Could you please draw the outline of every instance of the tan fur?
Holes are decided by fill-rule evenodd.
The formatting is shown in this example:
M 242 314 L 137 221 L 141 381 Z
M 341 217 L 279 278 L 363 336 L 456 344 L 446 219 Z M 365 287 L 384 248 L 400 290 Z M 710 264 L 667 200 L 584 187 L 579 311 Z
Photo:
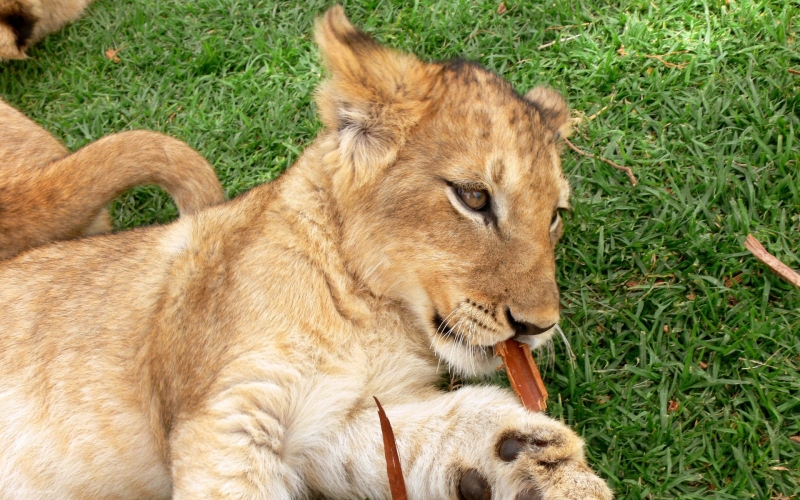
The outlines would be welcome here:
M 6 259 L 24 250 L 49 242 L 110 231 L 111 226 L 104 206 L 125 190 L 140 184 L 159 184 L 173 197 L 182 215 L 192 213 L 206 206 L 224 201 L 224 193 L 212 167 L 196 152 L 182 142 L 154 132 L 134 131 L 112 135 L 95 142 L 72 154 L 53 136 L 0 99 L 0 240 L 0 259 Z
M 434 388 L 445 368 L 464 374 L 490 374 L 498 364 L 490 346 L 515 334 L 508 311 L 518 320 L 544 325 L 559 319 L 553 248 L 561 228 L 554 210 L 567 205 L 568 185 L 561 172 L 554 135 L 565 126 L 561 100 L 529 101 L 515 93 L 505 81 L 477 66 L 463 63 L 427 63 L 383 48 L 352 27 L 338 6 L 319 22 L 316 35 L 331 76 L 317 97 L 325 130 L 280 180 L 167 225 L 37 248 L 0 266 L 0 498 L 297 498 L 389 498 L 379 423 L 371 396 L 380 398 L 394 427 L 411 499 L 456 499 L 461 475 L 473 468 L 486 478 L 495 499 L 512 500 L 521 490 L 535 491 L 546 499 L 609 499 L 612 493 L 584 462 L 581 439 L 559 422 L 526 411 L 508 390 L 480 385 L 445 394 Z M 491 193 L 496 221 L 470 211 L 459 201 L 452 185 L 484 186 Z M 510 435 L 526 443 L 516 460 L 505 462 L 498 456 L 499 443 Z
M 0 0 L 0 59 L 23 59 L 27 57 L 26 50 L 49 33 L 56 31 L 68 23 L 79 18 L 92 0 Z

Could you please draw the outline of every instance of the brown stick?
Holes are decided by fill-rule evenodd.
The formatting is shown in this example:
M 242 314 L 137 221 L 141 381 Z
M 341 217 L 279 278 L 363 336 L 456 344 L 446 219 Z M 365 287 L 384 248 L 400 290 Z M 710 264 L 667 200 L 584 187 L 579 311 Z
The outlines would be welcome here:
M 780 277 L 792 284 L 800 290 L 800 275 L 768 252 L 761 244 L 761 243 L 750 234 L 745 241 L 745 247 L 759 260 L 766 265 L 775 273 Z
M 788 69 L 787 71 L 791 74 L 798 75 L 800 75 L 800 71 L 792 69 Z
M 512 339 L 495 344 L 495 353 L 501 356 L 504 362 L 511 387 L 519 397 L 525 407 L 531 411 L 540 412 L 546 409 L 548 394 L 538 369 L 528 347 Z
M 593 154 L 585 152 L 577 147 L 566 138 L 564 138 L 565 143 L 575 152 L 582 155 L 593 159 L 597 159 L 606 163 L 616 169 L 626 172 L 633 186 L 637 186 L 637 181 L 630 167 L 624 167 L 617 164 L 611 161 L 601 157 L 597 157 Z
M 387 465 L 387 471 L 392 499 L 395 500 L 407 500 L 408 497 L 393 431 L 389 420 L 385 412 L 378 399 L 373 396 L 378 407 L 378 411 L 381 427 L 383 439 L 385 457 Z

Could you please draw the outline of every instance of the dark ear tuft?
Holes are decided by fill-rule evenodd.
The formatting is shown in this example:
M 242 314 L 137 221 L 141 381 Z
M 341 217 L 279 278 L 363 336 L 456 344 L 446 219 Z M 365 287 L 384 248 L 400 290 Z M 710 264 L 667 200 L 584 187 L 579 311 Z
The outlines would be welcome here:
M 556 139 L 568 136 L 570 132 L 569 115 L 568 107 L 566 102 L 560 94 L 554 90 L 547 87 L 536 87 L 525 94 L 525 99 L 531 103 L 538 111 L 542 120 L 554 133 Z
M 19 2 L 12 1 L 0 6 L 0 26 L 4 26 L 12 32 L 14 36 L 16 47 L 20 50 L 24 48 L 32 35 L 34 27 L 38 19 L 32 12 Z
M 356 50 L 361 46 L 373 47 L 377 44 L 370 37 L 352 25 L 346 16 L 342 5 L 336 5 L 325 13 L 318 25 L 317 30 L 317 38 L 319 43 L 321 37 L 332 36 L 340 43 L 352 50 Z
M 343 8 L 337 5 L 326 12 L 317 22 L 315 34 L 329 77 L 317 91 L 318 113 L 327 130 L 335 131 L 341 160 L 356 176 L 349 181 L 353 185 L 370 178 L 372 174 L 391 163 L 404 142 L 406 134 L 425 112 L 430 91 L 438 80 L 437 68 L 420 62 L 412 55 L 399 53 L 382 46 L 352 25 L 345 15 Z
M 342 5 L 336 5 L 325 13 L 316 23 L 315 36 L 327 67 L 334 74 L 340 73 L 344 77 L 356 76 L 363 71 L 362 64 L 376 53 L 385 52 L 371 37 L 354 27 L 346 16 Z

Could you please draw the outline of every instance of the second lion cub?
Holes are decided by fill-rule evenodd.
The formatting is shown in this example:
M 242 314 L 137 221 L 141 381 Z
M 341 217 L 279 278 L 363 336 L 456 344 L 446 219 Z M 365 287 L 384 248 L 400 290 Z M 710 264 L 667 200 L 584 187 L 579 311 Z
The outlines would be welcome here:
M 609 499 L 612 493 L 585 463 L 582 440 L 564 425 L 541 414 L 527 413 L 509 390 L 473 386 L 446 394 L 436 389 L 440 365 L 470 375 L 491 373 L 498 364 L 491 346 L 515 335 L 536 347 L 560 318 L 553 249 L 562 231 L 558 210 L 567 206 L 569 189 L 561 170 L 556 138 L 567 126 L 566 103 L 553 91 L 538 88 L 521 97 L 506 81 L 479 66 L 464 62 L 427 63 L 382 47 L 350 24 L 341 7 L 332 8 L 317 25 L 317 37 L 330 77 L 317 94 L 325 129 L 283 177 L 229 202 L 186 216 L 170 225 L 49 245 L 0 264 L 0 498 L 256 498 L 284 500 L 312 497 L 386 499 L 389 495 L 379 424 L 372 397 L 380 398 L 393 424 L 411 499 Z

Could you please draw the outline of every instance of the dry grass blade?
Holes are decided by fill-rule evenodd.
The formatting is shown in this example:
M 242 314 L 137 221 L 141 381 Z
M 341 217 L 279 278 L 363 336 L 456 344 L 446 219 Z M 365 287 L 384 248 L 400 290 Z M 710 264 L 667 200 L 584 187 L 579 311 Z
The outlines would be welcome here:
M 393 500 L 407 500 L 408 497 L 393 431 L 389 420 L 382 406 L 377 398 L 373 396 L 378 408 L 378 412 L 382 431 L 385 456 L 387 465 L 387 472 L 389 480 L 391 495 Z
M 689 63 L 672 63 L 666 60 L 662 56 L 656 55 L 646 55 L 643 57 L 647 58 L 657 60 L 669 68 L 676 68 L 680 70 L 684 69 Z
M 543 44 L 538 47 L 538 50 L 542 50 L 542 49 L 550 47 L 556 44 L 557 43 L 563 43 L 580 37 L 580 35 L 573 35 L 575 36 L 561 38 L 561 39 L 554 40 L 550 42 Z
M 750 233 L 745 240 L 745 247 L 759 260 L 770 268 L 773 272 L 799 289 L 800 289 L 800 275 L 768 252 L 766 250 L 757 239 L 756 240 Z
M 123 46 L 119 47 L 121 48 L 116 49 L 110 48 L 105 51 L 105 56 L 116 64 L 120 63 L 120 59 L 117 54 L 125 47 Z
M 633 186 L 636 186 L 638 182 L 637 181 L 630 167 L 624 167 L 617 164 L 607 159 L 601 157 L 597 157 L 593 154 L 585 152 L 576 146 L 570 141 L 565 137 L 564 140 L 568 147 L 577 153 L 590 158 L 595 159 L 602 161 L 616 169 L 626 172 Z

